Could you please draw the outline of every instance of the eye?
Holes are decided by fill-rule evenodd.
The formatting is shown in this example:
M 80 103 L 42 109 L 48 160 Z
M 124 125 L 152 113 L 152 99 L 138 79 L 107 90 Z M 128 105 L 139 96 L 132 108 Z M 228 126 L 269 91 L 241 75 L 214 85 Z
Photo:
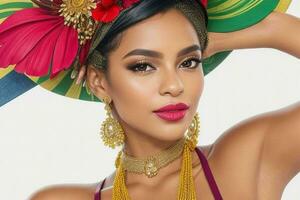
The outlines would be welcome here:
M 188 68 L 193 69 L 198 67 L 201 62 L 202 64 L 202 60 L 196 57 L 189 57 L 191 58 L 186 60 L 181 64 L 185 67 L 183 68 Z
M 130 65 L 128 67 L 130 70 L 138 73 L 145 73 L 150 71 L 152 70 L 147 70 L 145 69 L 153 68 L 150 63 L 147 62 L 143 60 L 139 61 L 136 64 Z

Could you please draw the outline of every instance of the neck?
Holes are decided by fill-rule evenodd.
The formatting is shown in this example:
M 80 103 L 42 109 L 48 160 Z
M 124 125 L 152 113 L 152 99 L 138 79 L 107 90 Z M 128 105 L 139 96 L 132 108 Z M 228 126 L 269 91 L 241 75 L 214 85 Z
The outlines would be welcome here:
M 144 158 L 150 156 L 155 155 L 158 153 L 163 151 L 176 144 L 181 138 L 171 141 L 164 141 L 156 139 L 149 137 L 144 137 L 127 137 L 126 140 L 124 147 L 124 152 L 125 150 L 126 154 L 136 158 Z
M 124 151 L 129 155 L 136 158 L 144 158 L 150 156 L 155 155 L 160 152 L 163 151 L 176 144 L 181 138 L 165 141 L 167 140 L 160 140 L 147 135 L 147 134 L 142 133 L 138 133 L 133 130 L 127 130 L 126 133 L 126 140 L 124 146 Z
M 124 147 L 126 154 L 136 158 L 144 158 L 155 155 L 163 151 L 176 144 L 182 138 L 172 141 L 164 141 L 154 138 L 150 137 L 145 134 L 139 133 L 132 131 L 127 130 L 126 135 L 126 139 Z M 182 165 L 182 153 L 180 156 L 166 166 L 161 168 L 156 176 L 149 178 L 146 175 L 142 174 L 131 173 L 127 173 L 127 183 L 132 184 L 137 183 L 152 186 L 154 186 L 161 181 L 164 180 L 172 175 L 176 175 L 177 178 Z M 194 167 L 200 164 L 199 160 L 197 156 L 196 152 L 192 152 L 192 157 L 193 167 Z

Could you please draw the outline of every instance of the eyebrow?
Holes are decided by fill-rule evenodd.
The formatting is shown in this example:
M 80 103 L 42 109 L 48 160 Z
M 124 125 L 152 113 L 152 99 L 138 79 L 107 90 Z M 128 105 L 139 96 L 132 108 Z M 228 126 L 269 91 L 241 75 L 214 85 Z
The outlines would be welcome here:
M 123 60 L 124 59 L 127 57 L 134 55 L 142 55 L 150 57 L 159 58 L 163 58 L 163 54 L 159 52 L 151 50 L 145 49 L 136 49 L 123 56 Z M 183 49 L 178 52 L 177 57 L 182 56 L 191 52 L 199 50 L 200 52 L 201 50 L 200 46 L 195 44 L 187 47 Z

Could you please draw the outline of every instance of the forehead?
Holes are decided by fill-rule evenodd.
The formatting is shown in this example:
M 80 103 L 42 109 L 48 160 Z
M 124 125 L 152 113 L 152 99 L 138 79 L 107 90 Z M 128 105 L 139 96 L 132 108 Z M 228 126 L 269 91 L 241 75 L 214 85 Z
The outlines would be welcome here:
M 159 13 L 148 18 L 142 21 L 135 24 L 124 31 L 121 42 L 119 48 L 120 51 L 126 52 L 132 49 L 139 48 L 158 49 L 161 47 L 167 47 L 175 49 L 182 49 L 182 48 L 192 44 L 196 44 L 200 45 L 197 33 L 190 21 L 178 9 L 172 8 L 167 11 L 163 13 Z

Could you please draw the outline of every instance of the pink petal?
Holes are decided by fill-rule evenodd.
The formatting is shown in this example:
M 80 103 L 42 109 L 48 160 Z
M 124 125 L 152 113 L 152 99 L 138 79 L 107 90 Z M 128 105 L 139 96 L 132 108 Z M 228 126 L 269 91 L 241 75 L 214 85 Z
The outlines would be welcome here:
M 0 49 L 0 67 L 5 67 L 11 64 L 15 64 L 21 61 L 39 42 L 44 36 L 47 36 L 48 32 L 52 30 L 55 26 L 59 25 L 63 26 L 63 22 L 57 17 L 57 21 L 51 20 L 33 23 L 28 23 L 21 26 L 17 29 L 11 30 L 4 34 L 4 38 L 6 35 L 8 36 L 6 41 Z
M 55 47 L 56 41 L 59 35 L 63 28 L 62 24 L 58 24 L 45 36 L 38 43 L 23 60 L 16 65 L 15 70 L 16 71 L 20 73 L 26 73 L 27 75 L 36 76 L 44 76 L 48 74 L 50 67 L 54 49 Z
M 16 28 L 21 25 L 40 21 L 49 20 L 53 19 L 62 18 L 61 16 L 53 15 L 52 15 L 47 11 L 43 9 L 39 8 L 29 8 L 21 10 L 20 10 L 11 15 L 3 21 L 0 25 L 0 34 L 4 33 L 6 31 Z M 2 41 L 4 37 L 0 37 L 0 41 Z
M 30 8 L 28 9 L 24 9 L 16 12 L 7 18 L 0 26 L 0 67 L 6 67 L 12 64 L 16 64 L 15 71 L 33 76 L 43 76 L 47 74 L 52 63 L 52 70 L 51 75 L 56 74 L 62 70 L 70 67 L 77 54 L 79 44 L 78 43 L 78 36 L 77 31 L 72 27 L 64 26 L 64 18 L 61 16 L 55 15 L 45 9 L 37 8 Z
M 26 73 L 29 75 L 38 76 L 45 75 L 49 68 L 49 64 L 53 50 L 50 48 L 51 42 L 55 44 L 57 36 L 53 42 L 49 33 L 58 26 L 63 26 L 63 17 L 51 14 L 49 11 L 39 8 L 28 8 L 16 12 L 8 17 L 0 26 L 0 67 L 6 67 L 12 64 L 17 64 L 15 70 L 21 73 Z M 50 46 L 45 48 L 44 41 L 46 41 Z M 45 50 L 46 54 L 40 54 Z M 52 51 L 50 57 L 48 51 Z M 39 52 L 39 47 L 43 47 Z M 44 60 L 47 56 L 48 60 Z
M 59 37 L 56 44 L 53 57 L 53 62 L 51 74 L 52 76 L 56 74 L 60 71 L 64 69 L 68 69 L 74 61 L 77 54 L 79 45 L 78 38 L 78 34 L 76 30 L 71 27 L 68 27 L 66 25 L 59 35 Z

